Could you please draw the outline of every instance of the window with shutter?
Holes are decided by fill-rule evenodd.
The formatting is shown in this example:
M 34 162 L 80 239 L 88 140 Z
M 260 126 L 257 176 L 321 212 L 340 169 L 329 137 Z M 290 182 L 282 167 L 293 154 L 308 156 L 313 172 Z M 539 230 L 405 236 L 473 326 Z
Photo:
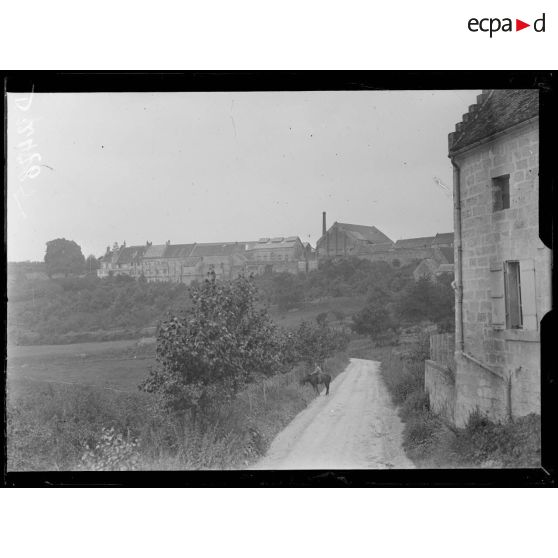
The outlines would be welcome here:
M 523 318 L 523 328 L 527 330 L 537 330 L 538 328 L 536 301 L 535 273 L 534 260 L 530 259 L 520 261 L 520 277 L 521 303 Z
M 505 311 L 503 271 L 503 262 L 492 263 L 490 267 L 490 293 L 492 305 L 492 324 L 495 329 L 504 329 L 506 324 Z
M 504 274 L 505 295 L 506 307 L 506 329 L 520 329 L 523 325 L 522 301 L 521 290 L 520 263 L 517 261 L 508 261 L 505 263 Z

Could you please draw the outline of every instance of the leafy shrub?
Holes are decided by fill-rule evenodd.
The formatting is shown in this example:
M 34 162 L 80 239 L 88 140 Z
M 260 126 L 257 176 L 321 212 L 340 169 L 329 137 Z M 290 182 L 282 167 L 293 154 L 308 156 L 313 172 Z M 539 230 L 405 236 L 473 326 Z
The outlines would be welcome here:
M 416 392 L 423 392 L 424 388 L 424 364 L 419 362 L 413 362 L 405 361 L 399 357 L 391 355 L 388 366 L 383 364 L 381 369 L 383 378 L 395 404 L 399 405 L 403 404 L 410 395 Z
M 288 334 L 288 339 L 292 346 L 293 361 L 298 362 L 304 362 L 310 365 L 317 363 L 321 363 L 339 351 L 343 351 L 347 348 L 348 342 L 348 338 L 346 334 L 329 327 L 327 325 L 321 326 L 310 322 L 302 321 L 296 329 Z
M 434 282 L 429 277 L 421 277 L 418 281 L 409 283 L 400 293 L 395 302 L 395 311 L 399 319 L 415 323 L 428 320 L 434 323 L 442 323 L 447 324 L 453 321 L 454 313 L 454 294 L 450 282 L 447 278 L 442 278 L 438 281 Z
M 176 411 L 207 411 L 209 407 L 226 401 L 260 375 L 271 375 L 281 368 L 280 346 L 276 333 L 276 327 L 269 318 L 266 309 L 256 309 L 256 291 L 252 281 L 243 277 L 229 282 L 218 282 L 213 274 L 203 285 L 191 291 L 192 310 L 170 318 L 160 324 L 157 334 L 156 365 L 140 389 L 161 395 L 165 406 Z

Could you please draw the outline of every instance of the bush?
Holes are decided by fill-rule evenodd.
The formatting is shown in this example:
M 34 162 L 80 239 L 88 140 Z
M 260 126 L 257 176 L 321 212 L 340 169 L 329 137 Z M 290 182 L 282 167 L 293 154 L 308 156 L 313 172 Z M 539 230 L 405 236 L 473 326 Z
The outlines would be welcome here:
M 540 453 L 541 433 L 540 416 L 533 414 L 502 424 L 493 423 L 482 413 L 478 409 L 470 415 L 465 428 L 459 431 L 454 443 L 453 451 L 473 466 L 524 467 L 540 467 Z
M 271 375 L 281 369 L 280 343 L 276 333 L 276 326 L 270 321 L 266 309 L 256 309 L 256 290 L 251 280 L 242 277 L 230 282 L 218 282 L 214 274 L 200 287 L 191 291 L 192 305 L 191 310 L 168 319 L 160 324 L 157 333 L 156 365 L 145 382 L 140 386 L 144 391 L 161 395 L 165 406 L 175 411 L 207 411 L 212 407 L 230 399 L 248 383 L 263 375 Z
M 448 324 L 452 322 L 454 318 L 454 294 L 450 284 L 446 278 L 436 282 L 427 277 L 421 277 L 418 281 L 410 283 L 403 289 L 396 299 L 395 304 L 395 311 L 399 319 L 408 321 L 412 323 L 417 323 L 426 320 L 436 323 Z
M 309 365 L 322 363 L 337 352 L 343 351 L 347 348 L 348 342 L 348 338 L 346 334 L 326 326 L 315 325 L 309 322 L 302 321 L 298 327 L 294 331 L 287 333 L 286 342 L 292 344 L 291 355 L 291 362 L 303 362 Z M 286 348 L 283 354 L 287 354 L 288 348 Z
M 424 367 L 423 363 L 407 362 L 396 356 L 392 356 L 387 367 L 383 362 L 381 367 L 382 375 L 394 402 L 397 406 L 403 404 L 410 395 L 416 392 L 423 392 L 424 388 Z
M 486 415 L 478 410 L 472 412 L 464 429 L 458 429 L 448 424 L 440 417 L 432 413 L 429 408 L 429 399 L 424 390 L 424 357 L 427 352 L 427 335 L 423 335 L 405 357 L 394 355 L 392 350 L 389 355 L 383 350 L 381 357 L 382 362 L 381 373 L 395 404 L 400 405 L 400 416 L 405 421 L 404 435 L 404 448 L 409 457 L 420 467 L 540 467 L 540 415 L 529 415 L 505 424 L 496 424 L 490 421 Z

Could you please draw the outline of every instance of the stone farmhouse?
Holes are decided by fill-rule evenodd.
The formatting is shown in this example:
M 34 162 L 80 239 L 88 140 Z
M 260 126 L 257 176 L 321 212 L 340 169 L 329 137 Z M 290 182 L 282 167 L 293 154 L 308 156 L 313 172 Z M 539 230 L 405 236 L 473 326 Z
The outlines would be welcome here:
M 127 246 L 125 241 L 122 246 L 118 246 L 118 243 L 114 243 L 112 249 L 108 245 L 105 253 L 100 259 L 100 267 L 97 271 L 97 276 L 102 277 L 125 275 L 138 278 L 142 275 L 142 257 L 148 246 Z
M 231 279 L 240 274 L 260 274 L 272 272 L 287 272 L 292 273 L 307 272 L 318 267 L 315 254 L 309 244 L 304 245 L 298 237 L 280 237 L 276 238 L 263 238 L 256 242 L 199 243 L 185 244 L 172 244 L 169 240 L 165 244 L 153 245 L 150 241 L 143 246 L 130 246 L 114 244 L 111 250 L 109 246 L 100 261 L 99 277 L 126 275 L 137 279 L 143 278 L 149 282 L 173 282 L 189 284 L 205 279 L 210 271 L 214 271 L 218 279 Z
M 455 285 L 456 302 L 455 352 L 452 362 L 439 339 L 431 338 L 431 359 L 426 362 L 425 382 L 432 408 L 462 427 L 476 408 L 494 421 L 504 421 L 531 413 L 540 413 L 540 321 L 551 305 L 551 251 L 540 241 L 538 222 L 539 113 L 538 92 L 534 90 L 491 90 L 483 92 L 449 137 L 449 155 L 454 168 Z

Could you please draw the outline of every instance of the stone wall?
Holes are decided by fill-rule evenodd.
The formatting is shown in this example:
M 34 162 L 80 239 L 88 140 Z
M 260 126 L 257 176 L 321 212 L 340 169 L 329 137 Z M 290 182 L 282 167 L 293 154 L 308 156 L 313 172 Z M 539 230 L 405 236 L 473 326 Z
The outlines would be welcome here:
M 550 307 L 550 251 L 544 247 L 538 236 L 538 123 L 529 123 L 487 144 L 478 147 L 456 158 L 460 167 L 461 191 L 463 314 L 464 352 L 484 365 L 479 367 L 471 359 L 461 358 L 456 379 L 457 398 L 456 419 L 460 423 L 476 404 L 494 418 L 503 419 L 507 417 L 510 398 L 513 417 L 533 412 L 540 412 L 540 359 L 539 322 Z M 520 262 L 522 273 L 522 304 L 524 324 L 521 329 L 506 329 L 504 285 L 504 264 L 511 260 Z M 495 211 L 493 207 L 494 195 L 493 178 L 509 174 L 510 208 Z M 511 380 L 511 395 L 503 388 Z
M 504 378 L 497 375 L 482 364 L 463 354 L 456 353 L 456 360 L 457 368 L 455 380 L 456 384 L 456 395 L 454 415 L 454 421 L 457 427 L 464 427 L 471 413 L 479 411 L 495 422 L 505 422 L 509 417 L 508 392 L 508 383 Z

